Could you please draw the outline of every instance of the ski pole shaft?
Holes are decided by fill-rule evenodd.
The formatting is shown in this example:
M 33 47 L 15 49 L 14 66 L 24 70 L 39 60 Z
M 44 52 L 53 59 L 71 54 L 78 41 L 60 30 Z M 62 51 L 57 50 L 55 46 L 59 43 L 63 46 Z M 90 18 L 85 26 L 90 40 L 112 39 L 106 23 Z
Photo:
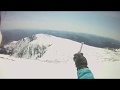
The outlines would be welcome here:
M 81 42 L 81 44 L 80 51 L 77 53 L 81 53 L 82 47 L 84 43 L 85 42 Z

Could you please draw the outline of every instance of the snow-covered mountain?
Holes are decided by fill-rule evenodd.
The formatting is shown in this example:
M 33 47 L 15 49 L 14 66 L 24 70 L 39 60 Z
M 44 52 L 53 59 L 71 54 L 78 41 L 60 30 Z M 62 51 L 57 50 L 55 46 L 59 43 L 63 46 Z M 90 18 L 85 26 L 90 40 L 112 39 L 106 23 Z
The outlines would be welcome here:
M 0 79 L 1 77 L 4 78 L 77 78 L 77 74 L 75 66 L 73 59 L 74 54 L 78 52 L 80 48 L 81 44 L 81 43 L 70 40 L 57 37 L 45 34 L 37 34 L 30 37 L 28 37 L 21 39 L 22 40 L 12 42 L 4 46 L 9 51 L 11 51 L 11 56 L 7 55 L 4 55 L 0 54 Z M 86 58 L 88 62 L 88 66 L 92 71 L 96 79 L 97 78 L 120 78 L 120 73 L 119 69 L 120 63 L 120 49 L 115 49 L 111 50 L 107 48 L 99 48 L 91 46 L 84 44 L 82 50 L 82 52 Z
M 36 59 L 39 58 L 46 52 L 47 48 L 51 46 L 52 44 L 52 42 L 49 35 L 39 34 L 35 34 L 37 35 L 32 35 L 34 36 L 24 38 L 18 41 L 14 41 L 4 46 L 7 50 L 8 52 L 12 51 L 12 56 L 23 58 L 32 58 Z
M 23 58 L 34 59 L 48 60 L 55 61 L 65 61 L 70 60 L 73 56 L 73 55 L 79 51 L 81 43 L 77 42 L 67 39 L 65 39 L 57 37 L 51 35 L 43 34 L 37 34 L 30 37 L 23 38 L 23 39 L 18 41 L 14 41 L 4 46 L 7 50 L 7 52 L 11 52 L 12 56 Z M 108 50 L 110 49 L 104 48 L 99 48 L 91 46 L 84 44 L 82 51 L 86 57 L 90 59 L 90 58 L 94 60 L 101 61 L 118 61 L 120 56 L 120 49 Z
M 9 51 L 7 52 L 11 52 L 12 56 L 21 58 L 34 59 L 38 59 L 44 61 L 48 61 L 52 62 L 52 61 L 56 62 L 63 61 L 67 61 L 74 57 L 72 56 L 79 51 L 81 44 L 81 43 L 73 41 L 68 39 L 64 39 L 59 37 L 56 37 L 51 35 L 43 34 L 35 34 L 37 35 L 32 35 L 34 36 L 24 38 L 18 41 L 14 41 L 6 45 L 5 44 L 5 48 Z M 104 48 L 99 48 L 91 46 L 84 44 L 82 51 L 87 58 L 92 59 L 96 61 L 118 61 L 120 56 L 120 49 L 108 50 L 110 49 Z

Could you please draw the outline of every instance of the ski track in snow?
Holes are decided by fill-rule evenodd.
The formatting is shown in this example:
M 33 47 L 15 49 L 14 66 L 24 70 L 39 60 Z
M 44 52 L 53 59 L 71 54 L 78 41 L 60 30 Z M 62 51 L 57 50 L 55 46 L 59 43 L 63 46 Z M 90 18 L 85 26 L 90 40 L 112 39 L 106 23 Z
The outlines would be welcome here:
M 36 36 L 37 38 L 41 37 L 45 37 L 37 41 L 43 40 L 43 42 L 46 44 L 52 44 L 47 50 L 44 55 L 40 58 L 36 59 L 16 58 L 14 56 L 4 55 L 0 54 L 0 78 L 76 78 L 77 80 L 77 73 L 75 65 L 73 61 L 73 55 L 79 51 L 81 45 L 82 44 L 71 40 L 61 38 L 52 36 L 53 37 L 49 36 L 49 41 L 48 43 L 47 41 L 48 38 L 46 37 L 42 34 L 42 36 L 38 34 Z M 91 46 L 84 44 L 82 50 L 82 52 L 87 59 L 88 63 L 88 67 L 90 68 L 93 73 L 95 78 L 120 78 L 120 72 L 119 67 L 120 69 L 120 63 L 119 59 L 120 55 L 120 50 L 119 48 L 116 52 L 106 49 L 99 48 Z M 31 43 L 38 43 L 35 41 Z M 44 40 L 45 38 L 46 41 L 45 42 Z M 27 40 L 27 38 L 24 39 Z

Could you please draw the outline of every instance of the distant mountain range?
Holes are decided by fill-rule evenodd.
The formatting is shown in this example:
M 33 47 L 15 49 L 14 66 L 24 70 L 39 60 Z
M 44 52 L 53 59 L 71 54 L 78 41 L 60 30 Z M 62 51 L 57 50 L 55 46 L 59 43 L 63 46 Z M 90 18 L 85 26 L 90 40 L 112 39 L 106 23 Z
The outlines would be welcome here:
M 1 32 L 3 36 L 2 44 L 4 45 L 5 44 L 10 43 L 10 42 L 19 40 L 26 37 L 29 37 L 35 34 L 41 34 L 39 33 L 53 35 L 59 37 L 68 39 L 79 42 L 83 42 L 88 45 L 96 47 L 105 48 L 113 48 L 117 49 L 120 48 L 120 41 L 119 41 L 112 39 L 99 36 L 89 34 L 83 33 L 70 32 L 66 31 L 48 30 L 39 30 L 35 29 L 37 30 L 27 29 L 23 29 L 25 30 L 2 30 Z

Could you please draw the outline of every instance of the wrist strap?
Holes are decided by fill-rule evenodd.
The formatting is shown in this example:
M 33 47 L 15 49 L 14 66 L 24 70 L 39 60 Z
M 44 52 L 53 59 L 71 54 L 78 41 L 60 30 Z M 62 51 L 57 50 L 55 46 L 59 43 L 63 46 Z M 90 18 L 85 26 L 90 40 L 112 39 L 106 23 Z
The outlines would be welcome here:
M 89 68 L 87 66 L 85 67 L 80 67 L 76 69 L 78 70 L 86 68 Z

